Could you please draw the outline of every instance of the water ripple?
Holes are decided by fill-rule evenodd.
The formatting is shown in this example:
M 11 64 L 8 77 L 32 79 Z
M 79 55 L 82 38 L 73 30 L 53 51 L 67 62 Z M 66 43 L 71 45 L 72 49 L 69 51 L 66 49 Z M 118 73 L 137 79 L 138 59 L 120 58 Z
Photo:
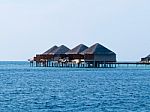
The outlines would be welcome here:
M 57 68 L 30 68 L 26 62 L 14 62 L 2 63 L 1 61 L 0 66 L 0 112 L 150 112 L 150 70 L 140 69 L 141 70 L 135 69 L 127 69 L 129 70 L 123 69 L 78 69 L 70 68 L 72 69 L 64 68 L 65 69 Z

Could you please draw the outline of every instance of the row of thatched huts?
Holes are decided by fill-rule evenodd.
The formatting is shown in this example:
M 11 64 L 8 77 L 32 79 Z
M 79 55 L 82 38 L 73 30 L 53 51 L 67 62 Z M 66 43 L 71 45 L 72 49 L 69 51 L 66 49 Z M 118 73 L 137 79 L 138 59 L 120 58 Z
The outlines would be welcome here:
M 95 44 L 90 47 L 85 46 L 87 45 L 81 44 L 79 45 L 73 48 L 74 49 L 69 49 L 69 48 L 63 45 L 59 46 L 54 46 L 45 52 L 41 54 L 38 54 L 34 57 L 33 62 L 36 62 L 36 66 L 63 66 L 76 66 L 81 67 L 79 66 L 86 67 L 112 67 L 112 65 L 108 63 L 111 63 L 116 62 L 116 54 L 112 51 L 102 45 L 98 43 Z

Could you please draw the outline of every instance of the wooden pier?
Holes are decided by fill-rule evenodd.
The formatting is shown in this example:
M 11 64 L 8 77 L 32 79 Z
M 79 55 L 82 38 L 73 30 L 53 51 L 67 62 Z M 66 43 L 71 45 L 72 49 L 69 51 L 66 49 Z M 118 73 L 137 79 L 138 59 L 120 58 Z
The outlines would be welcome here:
M 149 66 L 150 68 L 150 63 L 134 62 L 83 62 L 77 63 L 69 62 L 65 62 L 49 61 L 35 61 L 37 62 L 33 61 L 30 61 L 30 66 L 33 67 L 60 67 L 64 68 L 62 67 L 79 68 L 110 68 L 125 67 L 137 67 L 141 66 L 145 67 L 143 66 Z

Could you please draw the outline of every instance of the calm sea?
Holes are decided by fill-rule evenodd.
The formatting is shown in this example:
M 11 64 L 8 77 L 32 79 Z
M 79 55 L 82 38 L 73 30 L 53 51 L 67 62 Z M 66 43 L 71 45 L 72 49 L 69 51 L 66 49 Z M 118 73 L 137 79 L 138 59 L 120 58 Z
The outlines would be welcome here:
M 112 68 L 108 69 L 80 68 L 43 68 L 29 67 L 29 62 L 0 62 L 0 112 L 150 112 L 150 67 L 126 68 Z

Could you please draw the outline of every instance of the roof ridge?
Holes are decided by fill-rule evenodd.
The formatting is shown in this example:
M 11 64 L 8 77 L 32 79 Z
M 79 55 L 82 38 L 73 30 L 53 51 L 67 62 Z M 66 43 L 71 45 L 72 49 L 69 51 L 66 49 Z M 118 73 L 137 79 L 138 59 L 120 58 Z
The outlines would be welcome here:
M 82 52 L 83 51 L 88 48 L 87 46 L 83 44 L 80 44 L 78 45 L 66 53 L 67 54 L 78 54 Z
M 58 46 L 54 45 L 54 46 L 50 48 L 46 51 L 42 54 L 49 54 L 58 48 Z
M 98 45 L 99 45 L 101 44 L 97 43 L 93 45 L 94 47 L 94 49 L 93 54 L 95 52 Z
M 69 49 L 70 50 L 69 48 L 64 45 L 59 46 L 56 50 L 55 50 L 51 53 L 56 54 L 60 54 L 60 50 L 62 53 L 66 53 Z M 64 50 L 63 52 L 61 51 Z
M 104 54 L 108 53 L 108 54 L 112 53 L 116 54 L 110 50 L 102 45 L 98 43 L 97 43 L 93 45 L 84 51 L 80 53 L 83 54 Z
M 78 47 L 78 50 L 77 50 L 79 54 L 79 52 L 82 46 L 86 46 L 82 44 L 81 43 Z

